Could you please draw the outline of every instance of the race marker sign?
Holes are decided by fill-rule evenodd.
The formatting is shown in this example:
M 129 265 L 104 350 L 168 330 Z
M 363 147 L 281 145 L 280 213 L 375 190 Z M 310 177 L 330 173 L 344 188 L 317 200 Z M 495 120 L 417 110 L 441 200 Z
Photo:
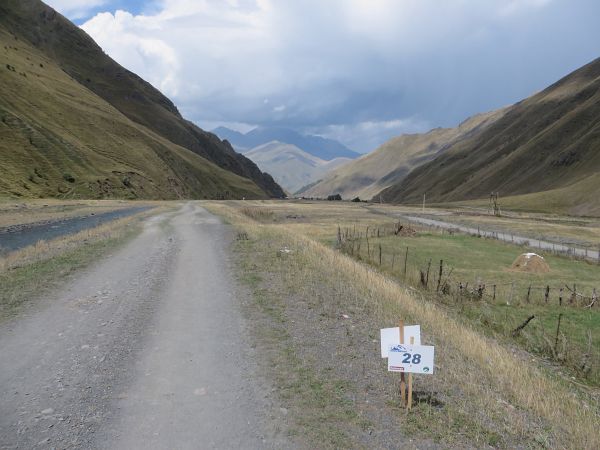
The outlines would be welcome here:
M 427 346 L 404 344 L 399 344 L 389 349 L 388 358 L 388 371 L 409 373 L 432 374 L 434 370 L 434 346 Z
M 387 358 L 389 349 L 394 346 L 400 344 L 399 333 L 399 326 L 394 328 L 388 328 L 380 329 L 381 347 L 381 358 Z M 403 327 L 404 331 L 404 343 L 410 343 L 412 338 L 414 338 L 413 343 L 417 345 L 421 344 L 420 335 L 420 325 L 407 325 Z

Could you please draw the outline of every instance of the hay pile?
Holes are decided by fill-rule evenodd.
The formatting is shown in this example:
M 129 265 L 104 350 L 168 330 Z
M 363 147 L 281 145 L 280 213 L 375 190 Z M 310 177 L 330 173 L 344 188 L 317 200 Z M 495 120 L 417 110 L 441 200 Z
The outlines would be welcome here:
M 396 228 L 393 233 L 397 236 L 406 237 L 411 237 L 416 236 L 417 232 L 415 229 L 407 225 L 403 225 L 399 223 L 397 225 L 396 223 Z
M 519 271 L 533 273 L 546 273 L 550 271 L 550 267 L 549 266 L 543 257 L 534 253 L 524 253 L 519 256 L 512 264 L 511 268 Z

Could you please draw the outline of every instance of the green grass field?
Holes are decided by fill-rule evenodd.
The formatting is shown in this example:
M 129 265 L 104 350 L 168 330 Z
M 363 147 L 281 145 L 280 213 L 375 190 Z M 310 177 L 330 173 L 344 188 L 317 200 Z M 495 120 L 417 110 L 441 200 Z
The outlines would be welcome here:
M 523 247 L 488 239 L 456 234 L 442 234 L 422 231 L 410 237 L 389 236 L 369 239 L 368 247 L 365 238 L 354 244 L 354 252 L 346 245 L 347 252 L 392 276 L 403 280 L 432 298 L 448 306 L 461 317 L 485 333 L 508 341 L 536 354 L 549 358 L 567 368 L 581 380 L 594 385 L 600 385 L 600 304 L 593 308 L 585 308 L 591 301 L 593 290 L 600 291 L 600 265 L 553 255 L 543 255 L 551 269 L 549 273 L 526 273 L 511 269 L 511 265 L 518 255 L 529 250 Z M 440 286 L 447 285 L 447 295 L 437 294 L 440 261 L 443 261 Z M 511 333 L 531 315 L 536 316 L 516 337 Z M 566 288 L 575 286 L 577 291 L 586 298 L 579 297 L 571 304 L 572 293 Z M 426 274 L 429 266 L 429 275 L 427 289 L 420 282 L 420 271 Z M 486 285 L 481 300 L 475 290 L 481 285 Z M 404 275 L 404 259 L 408 248 L 406 278 Z M 562 318 L 557 341 L 556 334 L 559 314 Z M 382 251 L 381 267 L 379 263 L 379 245 Z M 550 288 L 547 303 L 545 297 L 546 287 Z M 466 287 L 460 292 L 459 283 Z

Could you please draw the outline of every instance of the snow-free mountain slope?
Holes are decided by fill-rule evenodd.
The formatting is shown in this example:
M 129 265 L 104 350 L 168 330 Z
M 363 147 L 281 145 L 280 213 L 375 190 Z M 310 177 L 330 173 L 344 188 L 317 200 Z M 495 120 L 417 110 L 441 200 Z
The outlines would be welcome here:
M 252 130 L 245 134 L 223 127 L 219 127 L 212 131 L 221 138 L 228 140 L 232 145 L 241 151 L 246 151 L 258 146 L 275 141 L 293 145 L 308 153 L 321 159 L 329 161 L 339 157 L 348 158 L 352 159 L 361 156 L 337 141 L 319 136 L 301 134 L 293 130 L 287 128 L 267 127 L 259 127 Z
M 256 163 L 260 169 L 271 174 L 278 183 L 291 194 L 295 193 L 300 188 L 316 181 L 322 177 L 331 170 L 352 160 L 345 158 L 336 158 L 330 161 L 323 160 L 303 151 L 294 145 L 282 143 L 275 141 L 254 148 L 244 154 Z
M 345 200 L 357 197 L 364 199 L 370 199 L 382 190 L 400 181 L 405 177 L 416 167 L 430 160 L 454 144 L 488 126 L 503 115 L 503 109 L 489 113 L 477 115 L 465 121 L 456 128 L 436 128 L 427 133 L 402 135 L 390 140 L 372 152 L 341 167 L 329 173 L 319 182 L 302 192 L 304 196 L 325 198 L 329 195 L 340 193 Z
M 104 53 L 88 35 L 48 6 L 37 0 L 3 0 L 0 4 L 0 30 L 5 64 L 1 67 L 0 102 L 3 138 L 0 143 L 3 162 L 2 190 L 12 195 L 35 196 L 69 195 L 84 196 L 169 197 L 187 196 L 202 197 L 240 196 L 282 196 L 283 192 L 270 176 L 261 173 L 256 165 L 211 134 L 204 131 L 182 118 L 173 103 L 148 83 L 122 67 Z
M 457 143 L 430 162 L 415 169 L 402 181 L 388 188 L 381 193 L 385 201 L 402 202 L 418 202 L 425 192 L 430 201 L 448 201 L 484 198 L 492 192 L 499 192 L 501 196 L 528 194 L 550 191 L 560 192 L 563 199 L 571 190 L 573 199 L 572 209 L 580 214 L 600 203 L 600 186 L 584 181 L 591 177 L 596 177 L 600 171 L 600 57 L 540 92 L 508 108 L 503 116 L 490 126 L 469 138 Z M 593 187 L 581 192 L 582 186 Z

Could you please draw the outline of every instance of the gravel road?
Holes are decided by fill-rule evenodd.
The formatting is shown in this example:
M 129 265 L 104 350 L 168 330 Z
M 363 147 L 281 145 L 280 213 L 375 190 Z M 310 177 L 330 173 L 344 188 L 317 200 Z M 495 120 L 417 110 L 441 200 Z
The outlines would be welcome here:
M 20 316 L 0 324 L 0 449 L 56 448 L 157 449 L 251 448 L 290 448 L 284 437 L 284 421 L 271 397 L 273 390 L 256 372 L 258 355 L 246 338 L 249 325 L 241 314 L 241 305 L 249 296 L 232 280 L 228 252 L 232 231 L 195 203 L 188 203 L 177 212 L 148 219 L 142 234 L 129 244 L 69 279 L 60 291 L 43 293 Z

